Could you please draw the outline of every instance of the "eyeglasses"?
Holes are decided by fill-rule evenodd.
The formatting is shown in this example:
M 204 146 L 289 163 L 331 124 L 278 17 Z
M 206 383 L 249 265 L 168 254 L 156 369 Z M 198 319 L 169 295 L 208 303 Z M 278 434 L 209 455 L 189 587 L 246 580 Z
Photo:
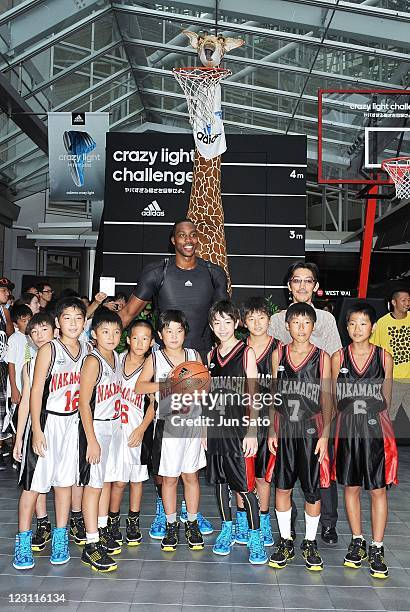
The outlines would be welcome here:
M 315 279 L 311 278 L 296 278 L 298 277 L 290 279 L 290 283 L 291 283 L 297 286 L 302 286 L 300 285 L 304 284 L 307 286 L 312 286 L 317 283 L 316 282 Z

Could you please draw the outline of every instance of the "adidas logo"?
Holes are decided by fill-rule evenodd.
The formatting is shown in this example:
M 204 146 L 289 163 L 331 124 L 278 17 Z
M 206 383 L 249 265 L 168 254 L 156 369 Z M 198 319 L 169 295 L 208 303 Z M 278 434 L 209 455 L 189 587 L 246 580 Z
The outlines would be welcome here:
M 160 207 L 156 200 L 154 200 L 145 208 L 141 211 L 141 216 L 163 216 L 166 214 L 165 213 Z
M 85 119 L 83 115 L 79 114 L 75 116 L 72 121 L 74 123 L 80 124 L 84 124 L 85 123 Z

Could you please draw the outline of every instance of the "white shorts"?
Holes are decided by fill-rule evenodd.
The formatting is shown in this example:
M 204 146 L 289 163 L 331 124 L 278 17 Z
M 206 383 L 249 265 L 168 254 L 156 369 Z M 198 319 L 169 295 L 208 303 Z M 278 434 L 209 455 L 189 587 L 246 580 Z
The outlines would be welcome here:
M 206 466 L 206 459 L 205 452 L 202 446 L 199 431 L 194 432 L 192 436 L 187 438 L 183 438 L 164 436 L 163 431 L 162 420 L 158 420 L 156 426 L 153 448 L 153 464 L 154 474 L 162 476 L 177 477 L 182 473 L 194 473 Z
M 141 482 L 147 480 L 149 477 L 147 465 L 141 465 L 141 445 L 137 447 L 133 448 L 128 447 L 128 436 L 122 428 L 122 440 L 121 445 L 115 458 L 110 453 L 105 475 L 105 482 Z
M 94 421 L 94 429 L 96 437 L 101 449 L 100 463 L 96 464 L 90 465 L 90 470 L 89 479 L 86 485 L 95 488 L 102 488 L 105 481 L 107 481 L 106 476 L 106 472 L 115 473 L 117 469 L 117 464 L 121 459 L 121 453 L 122 437 L 120 419 L 109 421 Z
M 50 491 L 51 487 L 70 487 L 76 483 L 78 466 L 78 432 L 79 414 L 75 413 L 69 416 L 52 414 L 48 413 L 44 428 L 44 433 L 46 440 L 47 449 L 45 452 L 45 457 L 38 456 L 30 484 L 30 490 L 42 493 L 46 493 Z

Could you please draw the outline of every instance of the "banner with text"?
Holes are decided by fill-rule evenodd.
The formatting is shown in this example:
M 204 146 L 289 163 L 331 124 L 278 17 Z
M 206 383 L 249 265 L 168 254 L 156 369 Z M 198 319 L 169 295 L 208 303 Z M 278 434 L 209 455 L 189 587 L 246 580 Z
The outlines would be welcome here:
M 48 113 L 49 166 L 50 182 L 50 200 L 70 201 L 87 200 L 102 200 L 104 196 L 105 150 L 106 133 L 109 128 L 109 113 L 97 112 L 62 112 L 60 113 Z

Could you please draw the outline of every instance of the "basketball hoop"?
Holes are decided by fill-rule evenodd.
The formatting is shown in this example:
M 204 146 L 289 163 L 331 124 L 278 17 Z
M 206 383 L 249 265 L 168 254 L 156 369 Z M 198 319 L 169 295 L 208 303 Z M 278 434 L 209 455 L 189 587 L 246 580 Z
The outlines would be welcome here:
M 395 185 L 396 191 L 396 196 L 401 199 L 406 199 L 410 198 L 410 157 L 399 157 L 397 158 L 392 158 L 384 160 L 381 165 L 382 169 L 389 174 Z
M 184 92 L 187 102 L 191 126 L 196 121 L 202 122 L 207 125 L 215 123 L 215 115 L 214 102 L 216 89 L 221 80 L 233 73 L 228 69 L 217 67 L 185 67 L 183 68 L 174 68 L 173 73 Z

